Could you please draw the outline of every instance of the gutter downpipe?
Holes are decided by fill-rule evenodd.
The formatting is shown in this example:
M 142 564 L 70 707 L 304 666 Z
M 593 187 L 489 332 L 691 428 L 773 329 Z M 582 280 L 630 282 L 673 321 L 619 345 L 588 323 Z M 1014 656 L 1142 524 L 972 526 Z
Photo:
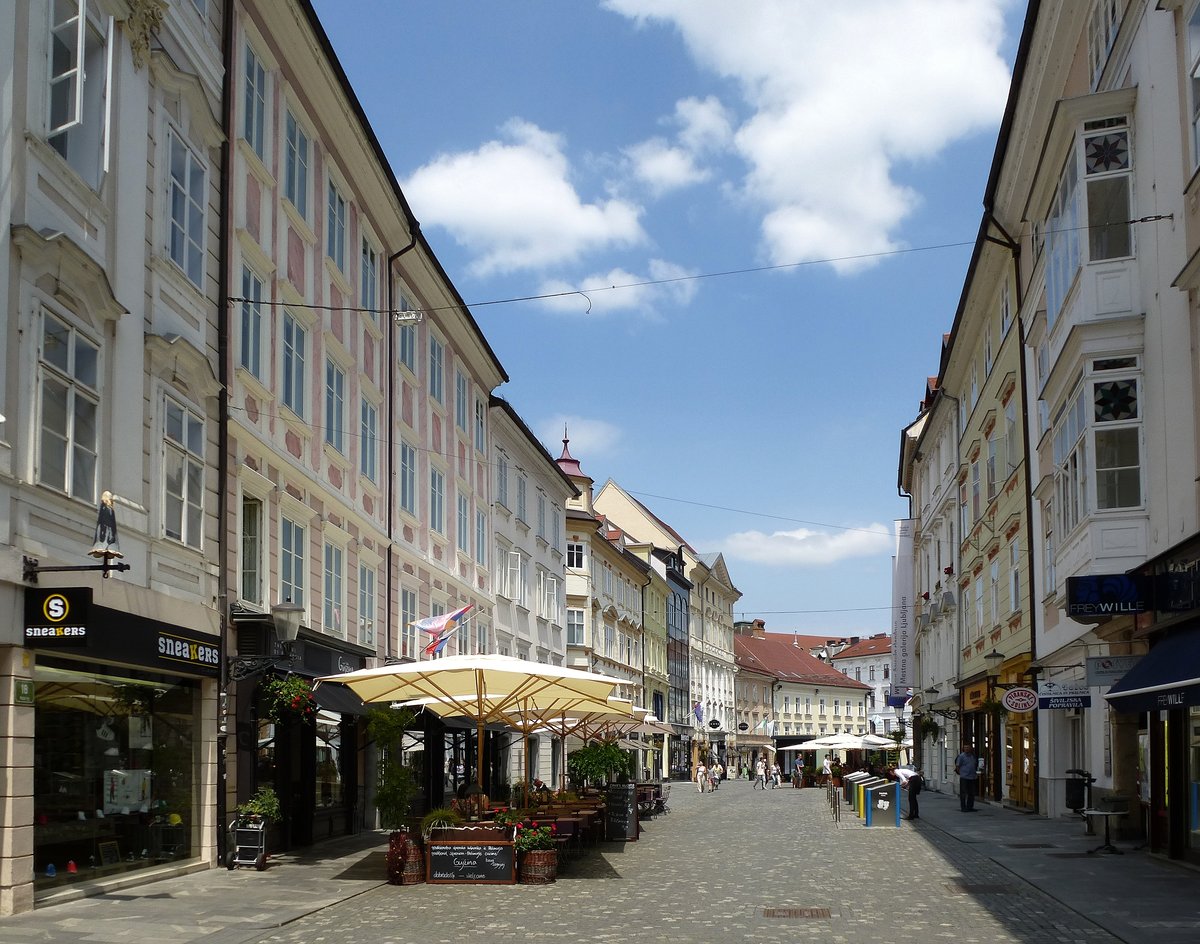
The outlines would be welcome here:
M 229 669 L 228 664 L 230 625 L 227 564 L 225 552 L 227 528 L 228 423 L 229 403 L 228 385 L 229 327 L 229 298 L 232 201 L 231 172 L 234 100 L 233 92 L 234 24 L 235 0 L 224 0 L 222 16 L 222 61 L 224 72 L 222 79 L 222 122 L 225 138 L 223 143 L 220 176 L 221 235 L 219 240 L 218 299 L 218 377 L 220 385 L 218 415 L 218 477 L 217 514 L 219 525 L 217 539 L 217 604 L 219 612 L 219 662 L 216 739 L 216 848 L 218 865 L 224 865 L 227 857 L 225 822 L 227 814 L 227 742 Z
M 394 444 L 395 414 L 394 406 L 395 372 L 394 366 L 396 325 L 393 318 L 395 310 L 395 288 L 393 266 L 398 259 L 415 248 L 420 232 L 420 223 L 407 214 L 410 231 L 410 243 L 388 256 L 387 262 L 388 310 L 389 329 L 387 335 L 388 345 L 388 394 L 387 407 L 388 425 L 386 470 L 387 478 L 387 529 L 388 541 L 386 577 L 385 661 L 392 658 L 394 559 L 394 512 L 395 490 Z
M 989 207 L 988 214 L 989 223 L 997 228 L 1004 238 L 999 240 L 989 235 L 987 239 L 1008 249 L 1012 254 L 1014 278 L 1016 289 L 1015 299 L 1016 323 L 1020 347 L 1019 370 L 1022 433 L 1027 483 L 1025 490 L 1026 517 L 1025 536 L 1028 584 L 1030 642 L 1029 647 L 1031 663 L 1037 661 L 1037 610 L 1033 603 L 1037 598 L 1035 587 L 1033 511 L 1032 483 L 1029 479 L 1030 460 L 1032 444 L 1030 432 L 1029 390 L 1028 386 L 1025 326 L 1022 311 L 1024 298 L 1020 259 L 1020 245 L 1006 232 Z M 1040 745 L 1040 710 L 1032 713 L 1033 745 Z M 1039 752 L 1035 750 L 1033 758 L 1033 783 L 1040 784 L 1038 761 Z M 1040 813 L 1040 788 L 1033 792 L 1033 813 Z M 1036 683 L 1037 671 L 1030 673 L 1031 682 Z
M 961 408 L 959 398 L 948 393 L 939 382 L 938 397 L 944 397 L 954 403 L 954 419 L 955 469 L 961 464 L 960 448 L 962 431 L 960 427 Z M 956 681 L 962 677 L 962 629 L 963 607 L 959 604 L 955 609 L 956 636 L 955 657 L 956 663 L 954 675 Z M 952 542 L 951 551 L 954 556 L 953 566 L 956 574 L 962 573 L 961 556 L 958 549 L 966 535 L 960 534 L 956 542 Z M 962 697 L 962 689 L 959 688 L 959 720 L 965 719 L 965 707 Z M 963 738 L 963 731 L 961 723 L 958 734 L 960 745 Z M 962 519 L 960 514 L 959 524 Z

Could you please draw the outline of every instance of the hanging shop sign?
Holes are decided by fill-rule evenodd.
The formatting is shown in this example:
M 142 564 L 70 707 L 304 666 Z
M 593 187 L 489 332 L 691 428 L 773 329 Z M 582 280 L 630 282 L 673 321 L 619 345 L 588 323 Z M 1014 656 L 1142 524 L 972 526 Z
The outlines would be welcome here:
M 1022 713 L 1030 711 L 1038 706 L 1038 694 L 1035 690 L 1025 687 L 1016 687 L 1006 691 L 1000 701 L 1006 710 L 1016 713 Z
M 1119 682 L 1143 657 L 1139 655 L 1088 657 L 1086 661 L 1086 673 L 1088 686 L 1106 688 Z
M 1090 707 L 1090 692 L 1086 681 L 1078 680 L 1054 681 L 1047 680 L 1038 682 L 1038 707 L 1044 709 L 1069 709 Z
M 1143 613 L 1149 608 L 1143 580 L 1138 575 L 1126 574 L 1072 576 L 1067 579 L 1067 596 L 1066 615 L 1070 618 L 1089 622 L 1117 616 Z
M 25 588 L 25 614 L 24 637 L 26 645 L 49 648 L 82 647 L 87 645 L 89 616 L 93 591 L 88 587 L 42 589 L 38 588 Z

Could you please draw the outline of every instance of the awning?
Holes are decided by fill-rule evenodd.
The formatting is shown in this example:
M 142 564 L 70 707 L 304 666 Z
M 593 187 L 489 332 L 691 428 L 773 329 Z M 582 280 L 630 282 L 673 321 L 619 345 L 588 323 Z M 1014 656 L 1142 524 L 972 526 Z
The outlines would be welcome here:
M 363 716 L 367 714 L 368 709 L 361 699 L 345 686 L 337 683 L 323 682 L 312 690 L 319 707 L 335 713 Z
M 1135 714 L 1162 709 L 1177 708 L 1200 705 L 1200 629 L 1194 628 L 1170 636 L 1159 642 L 1104 696 L 1115 710 L 1125 713 Z

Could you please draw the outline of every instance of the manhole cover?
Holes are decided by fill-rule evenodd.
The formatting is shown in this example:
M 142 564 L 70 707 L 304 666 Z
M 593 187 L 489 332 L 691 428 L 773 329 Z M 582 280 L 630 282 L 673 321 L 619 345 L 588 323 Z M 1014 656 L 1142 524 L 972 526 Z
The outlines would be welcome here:
M 1018 849 L 1046 849 L 1056 847 L 1052 844 L 1046 843 L 1008 843 L 1010 844 L 1005 844 L 1007 848 Z
M 1005 894 L 1012 890 L 1011 885 L 1003 884 L 973 883 L 963 880 L 956 880 L 946 885 L 947 890 L 957 893 L 968 894 Z
M 785 907 L 783 908 L 763 908 L 763 918 L 810 919 L 828 919 L 832 916 L 829 908 L 807 908 Z

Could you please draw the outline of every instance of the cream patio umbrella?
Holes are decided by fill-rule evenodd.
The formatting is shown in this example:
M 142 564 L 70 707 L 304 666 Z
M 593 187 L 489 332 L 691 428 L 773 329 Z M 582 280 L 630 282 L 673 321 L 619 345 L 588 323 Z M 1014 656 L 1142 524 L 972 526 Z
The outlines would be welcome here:
M 620 683 L 618 679 L 560 666 L 549 665 L 498 655 L 459 655 L 424 661 L 383 666 L 319 678 L 316 683 L 328 681 L 346 685 L 365 702 L 401 702 L 425 699 L 441 713 L 446 712 L 473 719 L 477 726 L 477 784 L 483 785 L 483 730 L 488 720 L 507 715 L 520 716 L 523 704 L 528 705 L 540 700 L 547 704 L 555 701 L 604 702 Z

